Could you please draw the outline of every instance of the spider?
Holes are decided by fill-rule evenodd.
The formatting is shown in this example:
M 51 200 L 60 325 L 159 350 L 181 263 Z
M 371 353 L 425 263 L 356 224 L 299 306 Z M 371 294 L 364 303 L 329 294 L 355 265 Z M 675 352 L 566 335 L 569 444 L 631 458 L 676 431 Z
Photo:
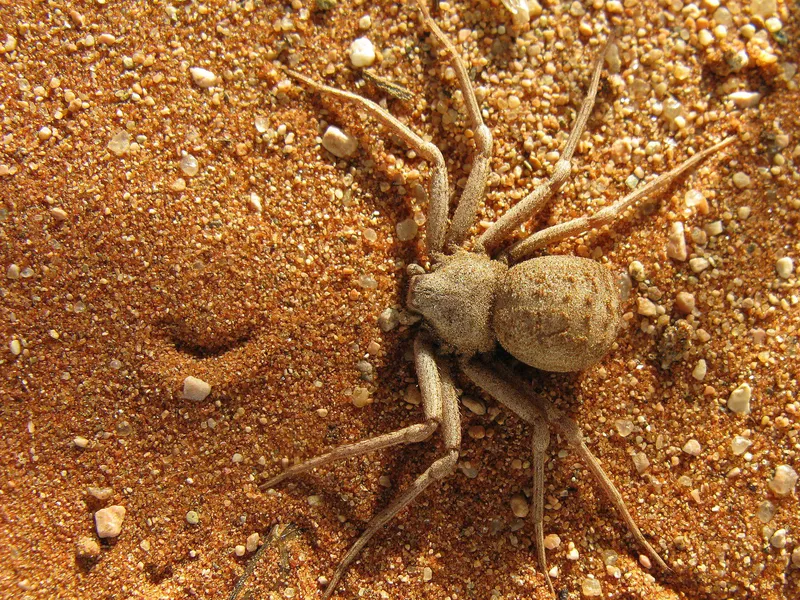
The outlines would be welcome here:
M 492 134 L 483 121 L 473 87 L 458 51 L 437 25 L 422 0 L 417 0 L 423 23 L 445 49 L 457 77 L 476 144 L 476 153 L 466 185 L 450 220 L 448 201 L 450 190 L 444 158 L 436 145 L 426 141 L 373 101 L 350 92 L 326 86 L 292 70 L 287 73 L 313 90 L 357 105 L 382 124 L 431 165 L 426 243 L 432 266 L 429 271 L 416 264 L 409 265 L 408 309 L 422 318 L 413 343 L 414 362 L 424 410 L 424 422 L 338 448 L 287 469 L 259 487 L 263 489 L 273 488 L 285 479 L 337 461 L 396 445 L 426 441 L 440 428 L 445 451 L 408 488 L 372 519 L 340 562 L 323 595 L 329 599 L 350 564 L 377 531 L 432 484 L 454 473 L 461 443 L 459 403 L 449 367 L 454 362 L 474 385 L 485 391 L 532 427 L 532 511 L 537 559 L 552 594 L 556 595 L 546 565 L 543 538 L 544 468 L 551 427 L 561 434 L 586 465 L 639 544 L 662 570 L 668 567 L 639 529 L 617 489 L 584 442 L 579 425 L 539 394 L 498 357 L 498 345 L 514 358 L 533 368 L 553 372 L 579 372 L 592 366 L 608 353 L 621 325 L 620 290 L 613 272 L 593 260 L 571 256 L 531 256 L 545 246 L 610 224 L 641 199 L 662 188 L 701 161 L 734 141 L 732 136 L 700 152 L 621 199 L 595 213 L 543 229 L 511 245 L 508 240 L 517 227 L 539 212 L 569 177 L 573 155 L 594 105 L 607 44 L 595 62 L 588 91 L 551 176 L 479 235 L 469 251 L 463 247 L 484 194 L 492 151 Z

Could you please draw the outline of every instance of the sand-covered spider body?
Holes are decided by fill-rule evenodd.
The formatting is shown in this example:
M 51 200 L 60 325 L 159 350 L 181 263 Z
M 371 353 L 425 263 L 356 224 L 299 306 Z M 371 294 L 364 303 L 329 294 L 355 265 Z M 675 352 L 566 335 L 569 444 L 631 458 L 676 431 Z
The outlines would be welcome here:
M 353 93 L 326 86 L 293 71 L 290 75 L 310 88 L 355 104 L 381 123 L 431 165 L 426 241 L 431 268 L 409 265 L 408 309 L 422 317 L 414 342 L 414 361 L 425 414 L 424 422 L 349 445 L 291 467 L 260 486 L 271 489 L 286 478 L 344 459 L 399 444 L 425 441 L 439 428 L 444 440 L 445 452 L 383 511 L 375 515 L 337 567 L 323 595 L 330 598 L 349 565 L 376 532 L 434 482 L 455 472 L 461 442 L 460 419 L 457 395 L 449 370 L 454 362 L 472 382 L 532 426 L 532 460 L 533 482 L 531 518 L 534 526 L 538 561 L 550 589 L 555 594 L 546 566 L 543 540 L 544 468 L 551 427 L 561 434 L 585 463 L 635 539 L 659 567 L 667 565 L 637 527 L 620 494 L 584 442 L 579 425 L 534 390 L 498 358 L 498 345 L 519 361 L 537 369 L 554 372 L 573 372 L 588 369 L 608 353 L 618 333 L 621 320 L 619 285 L 612 271 L 593 260 L 570 256 L 530 257 L 543 247 L 609 224 L 635 204 L 733 141 L 732 136 L 704 150 L 621 199 L 591 215 L 549 227 L 509 246 L 509 239 L 516 229 L 538 212 L 569 177 L 573 154 L 595 103 L 605 51 L 596 60 L 588 90 L 552 175 L 490 226 L 465 250 L 464 245 L 484 194 L 492 151 L 492 135 L 483 121 L 468 73 L 456 49 L 433 20 L 422 0 L 417 0 L 425 24 L 446 51 L 457 77 L 476 144 L 476 153 L 467 183 L 451 218 L 449 205 L 450 188 L 444 159 L 438 147 L 422 138 L 376 103 Z

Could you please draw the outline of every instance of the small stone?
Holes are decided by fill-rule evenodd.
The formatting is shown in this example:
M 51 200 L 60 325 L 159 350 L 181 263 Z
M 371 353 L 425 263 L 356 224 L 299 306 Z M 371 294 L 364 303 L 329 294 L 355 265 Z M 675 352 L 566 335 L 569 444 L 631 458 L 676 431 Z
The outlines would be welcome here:
M 87 438 L 80 436 L 76 436 L 73 440 L 73 444 L 77 447 L 81 449 L 85 449 L 89 445 L 89 441 Z
M 412 219 L 406 219 L 396 224 L 396 232 L 400 241 L 410 241 L 416 237 L 418 230 L 418 224 Z
M 376 56 L 374 45 L 368 38 L 362 37 L 353 41 L 349 49 L 349 54 L 352 65 L 357 68 L 366 67 L 370 66 L 375 62 Z
M 251 534 L 246 541 L 246 551 L 251 553 L 257 551 L 260 539 L 259 533 L 256 532 Z
M 353 392 L 352 397 L 352 402 L 356 408 L 362 408 L 372 403 L 373 399 L 370 397 L 369 392 L 366 388 L 360 387 L 356 387 Z
M 185 516 L 186 522 L 190 525 L 194 526 L 198 525 L 200 521 L 200 517 L 198 512 L 193 510 L 189 510 Z
M 689 264 L 691 269 L 694 273 L 698 274 L 702 272 L 707 269 L 710 265 L 708 259 L 701 257 L 698 257 L 690 259 Z
M 774 516 L 776 512 L 776 506 L 771 502 L 765 499 L 759 506 L 756 511 L 756 516 L 764 525 L 770 522 Z
M 555 549 L 559 547 L 561 543 L 560 537 L 556 534 L 550 534 L 544 537 L 544 547 L 549 550 Z
M 700 455 L 702 451 L 701 445 L 696 439 L 692 438 L 686 442 L 682 448 L 683 452 L 690 455 L 695 457 Z
M 529 510 L 529 505 L 524 495 L 520 494 L 515 494 L 511 499 L 511 506 L 513 514 L 518 518 L 524 518 L 528 516 Z
M 14 339 L 9 342 L 9 350 L 13 356 L 19 356 L 22 351 L 22 347 L 20 342 L 18 339 Z
M 125 131 L 118 131 L 107 144 L 108 150 L 118 157 L 120 157 L 128 153 L 130 149 L 130 135 Z
M 261 198 L 256 192 L 251 192 L 247 200 L 248 208 L 253 212 L 260 214 L 262 213 L 262 205 Z
M 688 252 L 686 243 L 684 226 L 682 222 L 674 222 L 671 226 L 670 233 L 668 238 L 666 250 L 667 256 L 675 260 L 684 261 L 688 258 Z
M 461 401 L 464 406 L 474 414 L 479 415 L 486 415 L 486 407 L 481 401 L 470 396 L 462 396 Z
M 727 405 L 731 411 L 737 414 L 750 414 L 750 402 L 752 390 L 749 384 L 744 383 L 739 386 L 730 394 Z
M 115 538 L 120 534 L 122 525 L 126 514 L 126 509 L 122 506 L 118 505 L 114 505 L 109 507 L 98 510 L 94 515 L 97 533 L 100 538 Z
M 582 595 L 586 597 L 598 597 L 602 595 L 602 590 L 601 585 L 599 581 L 593 578 L 584 578 L 581 582 L 581 587 Z
M 76 543 L 76 556 L 79 560 L 88 561 L 94 561 L 99 558 L 101 551 L 100 544 L 92 537 L 85 536 L 78 539 Z
M 637 281 L 643 281 L 646 276 L 644 266 L 640 261 L 632 261 L 629 265 L 628 271 L 630 276 Z
M 751 187 L 752 183 L 751 178 L 745 172 L 739 171 L 733 175 L 732 179 L 734 186 L 740 189 L 746 189 Z
M 88 495 L 97 500 L 101 502 L 104 502 L 110 499 L 113 495 L 113 488 L 109 487 L 104 487 L 88 486 L 87 491 Z
M 6 273 L 6 277 L 11 280 L 15 280 L 19 279 L 20 275 L 20 269 L 17 264 L 11 263 L 7 269 Z
M 651 569 L 652 565 L 650 558 L 648 556 L 644 554 L 640 554 L 638 558 L 640 564 L 646 569 Z
M 650 465 L 648 458 L 644 452 L 639 452 L 632 455 L 632 459 L 636 468 L 638 473 L 641 474 L 648 470 Z
M 798 474 L 790 465 L 781 465 L 776 468 L 773 478 L 769 482 L 770 489 L 776 494 L 780 496 L 785 496 L 794 492 L 798 479 Z
M 399 312 L 393 308 L 388 308 L 381 312 L 378 318 L 378 324 L 380 329 L 384 332 L 388 332 L 395 328 L 399 323 Z
M 787 533 L 785 529 L 779 529 L 773 533 L 769 540 L 771 546 L 777 549 L 783 549 L 786 544 L 786 533 Z
M 49 127 L 43 126 L 38 132 L 38 137 L 40 141 L 45 141 L 49 140 L 52 136 L 52 131 Z
M 767 19 L 775 14 L 777 10 L 777 0 L 751 0 L 750 5 L 750 10 L 753 16 L 760 17 L 763 19 Z
M 742 436 L 736 435 L 733 439 L 731 443 L 731 448 L 734 455 L 739 456 L 745 453 L 752 444 L 752 441 Z
M 732 93 L 728 96 L 738 108 L 751 108 L 757 106 L 761 98 L 761 94 L 757 92 L 743 91 L 738 91 Z
M 234 552 L 237 557 L 242 557 L 244 556 L 246 551 L 246 547 L 243 545 L 236 545 L 234 549 Z
M 569 542 L 566 557 L 568 560 L 577 561 L 579 558 L 579 553 L 575 546 L 574 542 Z
M 637 300 L 637 310 L 638 314 L 647 317 L 652 317 L 657 315 L 657 307 L 652 301 L 647 298 L 643 297 L 639 297 Z
M 775 265 L 776 271 L 779 276 L 784 279 L 789 279 L 792 275 L 794 271 L 794 264 L 792 258 L 788 257 L 782 257 L 776 261 Z
M 55 207 L 50 210 L 50 213 L 54 220 L 58 222 L 63 222 L 67 219 L 68 215 L 64 209 L 60 207 Z
M 629 419 L 618 419 L 615 423 L 615 427 L 619 435 L 624 438 L 630 435 L 633 431 L 634 427 L 634 423 Z
M 692 377 L 698 381 L 703 381 L 707 373 L 707 365 L 705 359 L 699 359 L 694 368 L 692 372 Z
M 323 135 L 322 142 L 322 146 L 332 154 L 339 158 L 345 158 L 350 156 L 358 149 L 358 141 L 351 135 L 330 124 Z
M 696 302 L 694 294 L 683 291 L 677 294 L 675 305 L 679 312 L 685 315 L 689 315 L 695 310 Z
M 184 399 L 199 401 L 203 400 L 211 393 L 211 385 L 201 379 L 191 376 L 187 376 L 183 383 L 183 390 L 182 394 Z
M 433 576 L 432 568 L 428 567 L 424 567 L 423 570 L 423 581 L 427 582 L 432 580 Z
M 191 76 L 195 84 L 199 87 L 205 89 L 212 87 L 217 82 L 217 76 L 211 71 L 201 67 L 191 67 L 190 72 Z
M 197 159 L 192 155 L 187 153 L 182 156 L 180 163 L 180 169 L 186 176 L 191 177 L 195 176 L 199 170 L 199 165 Z

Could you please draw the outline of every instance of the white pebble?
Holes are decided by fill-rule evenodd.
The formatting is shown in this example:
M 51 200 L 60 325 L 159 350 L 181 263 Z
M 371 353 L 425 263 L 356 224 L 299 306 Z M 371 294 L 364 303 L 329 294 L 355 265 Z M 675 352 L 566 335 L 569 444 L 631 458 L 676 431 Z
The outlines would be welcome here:
M 237 557 L 243 557 L 246 551 L 246 547 L 243 545 L 238 545 L 234 547 L 234 552 Z
M 433 576 L 432 568 L 428 567 L 424 567 L 423 572 L 423 581 L 427 582 L 432 580 Z
M 777 10 L 777 0 L 751 0 L 750 5 L 750 10 L 753 15 L 765 19 L 774 15 Z
M 743 91 L 738 91 L 732 93 L 728 96 L 738 108 L 751 108 L 757 106 L 761 98 L 761 94 L 757 92 Z
M 352 397 L 352 402 L 356 408 L 362 408 L 372 403 L 372 399 L 369 394 L 369 390 L 365 388 L 361 387 L 356 387 L 353 392 Z
M 80 436 L 76 436 L 73 440 L 73 444 L 78 448 L 84 449 L 89 446 L 89 441 L 87 438 Z
M 353 66 L 358 68 L 370 66 L 374 63 L 376 57 L 374 45 L 368 38 L 362 37 L 353 41 L 349 49 L 350 60 Z
M 260 539 L 259 533 L 256 532 L 251 534 L 246 541 L 246 551 L 251 553 L 257 550 Z
M 398 311 L 393 308 L 388 308 L 381 312 L 378 318 L 378 324 L 380 329 L 384 332 L 388 332 L 395 328 L 399 324 L 400 316 Z
M 247 203 L 250 210 L 258 214 L 262 213 L 262 205 L 261 198 L 256 192 L 251 192 L 251 194 L 249 195 Z
M 16 264 L 13 263 L 9 265 L 6 274 L 7 278 L 11 280 L 15 280 L 19 279 L 20 275 L 20 267 Z
M 355 152 L 358 147 L 358 141 L 351 135 L 343 131 L 337 127 L 331 125 L 326 130 L 322 139 L 322 146 L 332 154 L 339 158 L 349 157 Z
M 201 379 L 191 376 L 185 378 L 183 385 L 183 398 L 196 401 L 202 401 L 211 393 L 211 385 Z
M 556 534 L 550 534 L 544 537 L 544 547 L 549 550 L 552 550 L 560 546 L 561 542 L 560 537 Z
M 776 261 L 775 265 L 776 271 L 779 276 L 784 279 L 789 279 L 792 275 L 794 271 L 794 264 L 792 258 L 788 257 L 782 257 Z
M 695 457 L 700 455 L 702 451 L 701 445 L 696 439 L 692 438 L 685 443 L 682 449 L 684 453 L 688 454 Z
M 199 87 L 206 89 L 214 85 L 217 80 L 217 76 L 212 72 L 206 69 L 199 67 L 191 67 L 190 72 L 191 76 L 195 84 Z
M 568 550 L 566 556 L 567 560 L 577 561 L 580 555 L 573 542 L 568 542 Z
M 776 468 L 773 478 L 769 483 L 770 489 L 778 495 L 783 496 L 793 493 L 798 480 L 798 474 L 790 465 L 781 465 Z
M 689 263 L 691 270 L 695 273 L 700 273 L 705 270 L 710 266 L 708 259 L 701 257 L 697 257 L 690 259 Z
M 418 224 L 412 219 L 406 219 L 396 224 L 396 232 L 400 241 L 410 241 L 416 237 L 418 230 Z
M 125 131 L 118 131 L 107 144 L 108 150 L 112 152 L 116 156 L 120 157 L 128 153 L 130 148 L 130 135 Z
M 122 525 L 125 518 L 126 512 L 125 507 L 118 505 L 115 505 L 98 510 L 94 515 L 97 533 L 100 538 L 112 538 L 116 537 L 120 534 Z
M 187 153 L 182 156 L 180 163 L 180 168 L 182 172 L 186 175 L 190 177 L 194 176 L 198 173 L 199 169 L 198 160 L 192 155 Z
M 770 545 L 775 548 L 780 549 L 784 548 L 786 544 L 786 533 L 787 533 L 785 529 L 779 529 L 774 532 L 770 538 Z
M 686 261 L 688 254 L 685 237 L 685 230 L 682 222 L 675 222 L 672 223 L 670 232 L 667 243 L 666 252 L 668 257 L 680 261 Z
M 602 590 L 601 585 L 599 581 L 593 578 L 584 578 L 581 583 L 581 589 L 583 596 L 590 597 L 598 597 L 602 595 Z
M 13 356 L 17 356 L 21 354 L 22 349 L 20 341 L 17 339 L 13 339 L 9 344 L 9 349 Z
M 692 372 L 692 377 L 698 381 L 703 381 L 707 373 L 707 365 L 705 359 L 699 359 Z
M 740 189 L 750 188 L 752 184 L 751 178 L 745 172 L 739 171 L 733 175 L 732 179 L 734 186 Z
M 736 435 L 733 439 L 731 443 L 731 448 L 734 455 L 739 456 L 745 453 L 752 444 L 752 441 L 742 436 Z
M 739 414 L 750 414 L 750 402 L 752 390 L 749 384 L 744 383 L 739 386 L 730 394 L 727 405 L 732 412 Z

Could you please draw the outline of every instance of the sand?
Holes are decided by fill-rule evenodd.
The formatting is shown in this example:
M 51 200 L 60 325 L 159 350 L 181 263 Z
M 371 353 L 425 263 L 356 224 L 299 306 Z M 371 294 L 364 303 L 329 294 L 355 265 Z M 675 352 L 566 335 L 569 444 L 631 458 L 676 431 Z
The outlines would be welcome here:
M 307 92 L 286 77 L 282 65 L 374 99 L 442 149 L 457 192 L 466 182 L 473 149 L 454 79 L 410 3 L 343 1 L 324 11 L 313 2 L 20 2 L 0 5 L 0 333 L 0 595 L 4 598 L 227 598 L 254 555 L 253 533 L 266 540 L 276 524 L 288 525 L 286 540 L 268 542 L 239 598 L 314 598 L 368 520 L 441 453 L 440 440 L 349 460 L 265 492 L 256 488 L 264 477 L 330 448 L 421 421 L 409 352 L 414 326 L 382 331 L 377 318 L 388 307 L 404 307 L 407 263 L 425 261 L 426 164 L 352 107 Z M 576 419 L 646 535 L 673 570 L 650 568 L 586 469 L 554 434 L 546 467 L 545 533 L 561 540 L 547 555 L 559 597 L 579 598 L 596 588 L 607 598 L 796 598 L 800 594 L 798 490 L 781 497 L 769 485 L 779 465 L 799 470 L 800 174 L 797 7 L 790 1 L 718 4 L 649 1 L 534 5 L 531 23 L 518 29 L 500 2 L 456 2 L 433 13 L 465 58 L 495 142 L 486 204 L 473 231 L 480 232 L 552 171 L 588 82 L 592 61 L 612 28 L 620 48 L 604 72 L 596 107 L 576 152 L 572 178 L 525 232 L 593 212 L 729 134 L 738 140 L 611 227 L 554 245 L 548 252 L 592 257 L 627 277 L 631 288 L 617 345 L 601 363 L 578 375 L 530 374 L 533 384 Z M 532 525 L 519 517 L 531 491 L 530 433 L 514 415 L 461 379 L 464 439 L 457 473 L 425 494 L 369 544 L 339 586 L 336 598 L 551 598 L 536 564 Z M 358 37 L 369 37 L 377 51 L 374 74 L 414 94 L 403 101 L 385 84 L 368 83 L 350 63 L 348 47 Z M 337 125 L 360 141 L 355 155 L 338 160 L 319 145 L 328 123 Z M 118 537 L 98 538 L 93 513 L 109 507 L 125 507 Z M 190 375 L 212 386 L 202 401 L 183 398 L 183 382 Z M 728 409 L 729 396 L 742 384 L 750 386 L 749 414 Z M 422 224 L 409 238 L 409 218 Z

